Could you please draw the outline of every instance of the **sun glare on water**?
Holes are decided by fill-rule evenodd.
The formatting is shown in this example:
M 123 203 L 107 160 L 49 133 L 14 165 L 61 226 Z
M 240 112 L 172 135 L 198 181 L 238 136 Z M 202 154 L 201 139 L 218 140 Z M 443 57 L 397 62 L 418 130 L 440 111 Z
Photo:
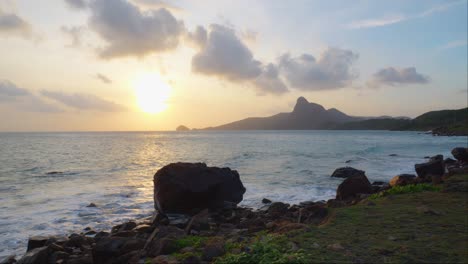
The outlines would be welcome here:
M 138 106 L 144 112 L 153 114 L 158 113 L 164 111 L 168 107 L 167 102 L 171 94 L 171 87 L 165 82 L 161 79 L 159 75 L 155 74 L 146 74 L 141 76 L 140 76 L 133 82 L 133 86 Z

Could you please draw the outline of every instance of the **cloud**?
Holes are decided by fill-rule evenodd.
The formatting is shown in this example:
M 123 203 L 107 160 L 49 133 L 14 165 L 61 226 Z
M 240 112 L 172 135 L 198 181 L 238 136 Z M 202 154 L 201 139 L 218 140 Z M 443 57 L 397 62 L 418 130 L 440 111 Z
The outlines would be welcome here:
M 0 10 L 0 35 L 4 35 L 9 36 L 7 35 L 19 36 L 25 38 L 33 38 L 33 33 L 31 25 L 26 21 L 17 15 L 12 13 L 6 13 Z
M 347 27 L 351 29 L 369 28 L 376 27 L 384 26 L 393 24 L 398 23 L 407 19 L 405 16 L 401 15 L 396 15 L 394 16 L 388 16 L 383 18 L 373 19 L 368 19 L 356 21 L 351 22 Z
M 467 45 L 467 40 L 455 40 L 457 41 L 452 41 L 439 48 L 439 50 L 444 50 L 453 48 L 462 47 Z
M 106 41 L 107 45 L 99 51 L 99 55 L 103 58 L 112 58 L 130 56 L 144 56 L 151 53 L 161 52 L 174 49 L 178 46 L 180 36 L 186 31 L 183 22 L 179 21 L 166 9 L 151 10 L 143 12 L 136 6 L 124 0 L 95 0 L 90 4 L 91 14 L 89 21 L 90 28 L 94 30 L 102 39 Z
M 417 72 L 415 67 L 401 68 L 389 67 L 382 69 L 373 74 L 372 79 L 368 82 L 368 86 L 376 88 L 383 85 L 392 86 L 398 85 L 413 84 L 425 84 L 430 81 L 429 77 L 424 75 Z
M 62 112 L 62 109 L 59 108 L 46 102 L 26 89 L 18 87 L 13 83 L 7 80 L 0 80 L 0 104 L 4 104 L 13 105 L 17 109 L 21 111 L 38 112 L 46 112 L 51 113 Z
M 85 28 L 81 26 L 75 26 L 69 27 L 63 26 L 62 28 L 61 26 L 61 31 L 71 39 L 71 43 L 66 47 L 71 47 L 75 48 L 76 47 L 80 47 L 82 43 L 82 35 L 84 31 Z
M 88 3 L 84 0 L 65 0 L 66 4 L 71 8 L 79 10 L 84 9 L 87 7 Z
M 358 29 L 380 27 L 390 25 L 414 19 L 426 17 L 436 13 L 445 11 L 452 7 L 457 5 L 466 3 L 466 0 L 462 0 L 458 1 L 455 1 L 442 4 L 423 11 L 419 13 L 411 15 L 405 15 L 401 14 L 389 16 L 386 16 L 382 18 L 367 19 L 361 20 L 353 21 L 346 25 L 347 28 L 352 29 Z
M 95 77 L 101 81 L 106 84 L 108 84 L 112 83 L 112 80 L 110 79 L 106 76 L 99 73 L 97 73 Z
M 17 87 L 15 84 L 7 80 L 0 80 L 0 102 L 1 100 L 10 98 L 13 99 L 16 97 L 30 95 L 29 91 L 25 89 Z
M 191 42 L 195 44 L 198 48 L 203 48 L 206 46 L 207 40 L 207 33 L 206 29 L 202 26 L 197 26 L 197 27 L 194 32 L 189 32 L 187 35 L 187 39 Z
M 253 82 L 255 86 L 258 90 L 258 95 L 272 94 L 276 94 L 278 95 L 283 94 L 289 91 L 287 87 L 284 83 L 279 77 L 278 67 L 271 63 L 264 67 L 262 72 Z
M 123 106 L 113 102 L 102 99 L 94 95 L 77 93 L 72 94 L 68 93 L 58 92 L 44 90 L 40 92 L 44 96 L 61 103 L 67 106 L 80 110 L 100 111 L 105 112 L 115 112 L 124 111 L 127 109 Z
M 261 63 L 254 59 L 252 52 L 249 49 L 236 35 L 233 29 L 224 26 L 213 24 L 210 28 L 206 43 L 202 49 L 192 58 L 192 71 L 203 74 L 217 76 L 233 81 L 243 81 L 255 78 L 261 74 Z
M 346 50 L 337 48 L 329 48 L 323 52 L 318 60 L 313 56 L 309 54 L 304 54 L 300 57 L 292 58 L 288 53 L 279 58 L 279 65 L 280 71 L 291 86 L 300 90 L 328 90 L 341 88 L 351 84 L 353 80 L 357 77 L 357 74 L 353 73 L 352 66 L 359 56 L 350 50 Z
M 143 8 L 151 9 L 158 8 L 164 8 L 169 9 L 175 11 L 179 11 L 182 9 L 165 1 L 157 0 L 131 0 L 133 3 Z

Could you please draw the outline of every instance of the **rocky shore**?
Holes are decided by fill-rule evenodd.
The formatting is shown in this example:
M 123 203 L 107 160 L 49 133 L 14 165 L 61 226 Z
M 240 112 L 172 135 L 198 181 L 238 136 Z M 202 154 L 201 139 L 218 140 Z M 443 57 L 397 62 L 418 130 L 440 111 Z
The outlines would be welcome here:
M 28 242 L 28 247 L 25 255 L 17 259 L 13 255 L 0 263 L 193 263 L 229 263 L 260 262 L 269 263 L 273 261 L 308 263 L 305 248 L 322 252 L 342 252 L 343 256 L 352 255 L 353 251 L 347 250 L 341 243 L 332 243 L 325 245 L 297 240 L 297 234 L 314 234 L 325 237 L 335 235 L 315 229 L 325 225 L 338 216 L 337 209 L 364 206 L 375 206 L 375 197 L 385 196 L 400 187 L 409 186 L 443 186 L 444 191 L 467 193 L 467 181 L 448 181 L 455 175 L 468 175 L 468 148 L 454 148 L 452 152 L 453 158 L 445 158 L 441 155 L 427 157 L 427 162 L 415 165 L 415 175 L 405 174 L 397 175 L 388 182 L 369 182 L 364 171 L 349 167 L 339 168 L 330 176 L 344 179 L 337 189 L 336 198 L 326 201 L 312 201 L 291 205 L 278 201 L 262 200 L 264 206 L 257 210 L 237 206 L 241 201 L 246 190 L 237 171 L 226 168 L 209 167 L 202 163 L 174 163 L 161 168 L 154 176 L 154 189 L 155 211 L 153 217 L 123 223 L 105 231 L 92 230 L 88 227 L 80 233 L 72 234 L 66 237 L 31 237 Z M 271 236 L 286 238 L 281 246 L 267 244 Z M 426 206 L 420 210 L 425 214 L 443 214 Z M 260 254 L 258 259 L 248 257 Z M 388 251 L 378 254 L 388 256 Z M 394 236 L 389 236 L 389 240 L 393 241 Z M 273 252 L 271 256 L 264 252 Z M 281 247 L 288 248 L 285 252 Z

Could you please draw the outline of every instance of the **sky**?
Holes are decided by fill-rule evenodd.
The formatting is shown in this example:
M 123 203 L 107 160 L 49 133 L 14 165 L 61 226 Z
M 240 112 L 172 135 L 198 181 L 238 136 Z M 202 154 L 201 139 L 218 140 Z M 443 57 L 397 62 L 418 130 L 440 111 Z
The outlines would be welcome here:
M 328 108 L 336 108 L 353 116 L 379 116 L 383 115 L 415 117 L 427 111 L 445 109 L 458 109 L 468 106 L 467 82 L 467 0 L 392 0 L 322 1 L 302 0 L 284 1 L 276 0 L 240 1 L 206 0 L 195 1 L 131 0 L 0 0 L 0 131 L 128 131 L 173 130 L 180 124 L 195 128 L 214 126 L 253 116 L 268 116 L 281 112 L 290 112 L 299 96 Z

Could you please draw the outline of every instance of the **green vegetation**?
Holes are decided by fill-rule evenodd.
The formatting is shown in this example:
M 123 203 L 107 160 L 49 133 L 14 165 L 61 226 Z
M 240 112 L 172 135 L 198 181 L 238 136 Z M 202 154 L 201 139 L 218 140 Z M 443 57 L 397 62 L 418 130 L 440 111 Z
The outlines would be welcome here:
M 208 239 L 207 237 L 195 236 L 187 236 L 185 237 L 184 237 L 175 241 L 175 243 L 174 247 L 178 249 L 181 249 L 187 247 L 191 247 L 198 248 L 202 246 L 207 240 Z
M 258 235 L 248 247 L 250 252 L 230 253 L 220 258 L 214 263 L 223 264 L 239 263 L 256 264 L 285 263 L 309 263 L 307 254 L 302 250 L 297 250 L 295 244 L 291 242 L 288 242 L 288 237 L 281 235 Z
M 468 263 L 468 235 L 467 231 L 468 221 L 468 212 L 466 191 L 438 192 L 439 188 L 424 184 L 420 187 L 412 186 L 405 186 L 401 188 L 395 188 L 388 193 L 400 195 L 388 195 L 372 201 L 365 200 L 354 206 L 332 209 L 331 216 L 327 223 L 317 227 L 311 226 L 311 231 L 293 231 L 283 235 L 260 233 L 254 238 L 245 242 L 241 245 L 230 245 L 226 248 L 229 253 L 216 259 L 216 263 L 357 263 Z M 466 186 L 468 175 L 455 175 L 450 178 L 445 185 L 452 185 L 456 184 Z M 239 251 L 239 246 L 244 249 Z
M 452 110 L 432 111 L 421 115 L 411 120 L 405 119 L 382 118 L 351 122 L 346 123 L 335 126 L 334 129 L 353 130 L 406 130 L 423 131 L 434 130 L 439 131 L 443 134 L 449 134 L 454 133 L 458 135 L 468 135 L 468 108 L 465 108 L 457 110 Z
M 385 196 L 392 195 L 411 193 L 415 193 L 425 191 L 439 191 L 442 189 L 440 186 L 436 186 L 428 183 L 424 183 L 422 184 L 412 184 L 404 186 L 395 186 L 390 189 L 383 192 L 377 193 L 372 195 L 367 199 L 372 200 L 374 200 Z

